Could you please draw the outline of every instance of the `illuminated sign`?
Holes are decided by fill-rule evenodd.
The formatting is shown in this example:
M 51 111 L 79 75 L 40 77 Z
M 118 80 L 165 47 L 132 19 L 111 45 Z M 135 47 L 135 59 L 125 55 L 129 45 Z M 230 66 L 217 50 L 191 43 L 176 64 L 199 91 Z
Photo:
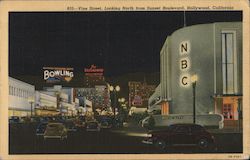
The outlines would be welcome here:
M 71 81 L 74 75 L 73 72 L 73 68 L 69 68 L 55 67 L 43 67 L 43 74 L 44 80 L 48 83 L 52 83 L 64 81 L 68 82 Z
M 104 69 L 102 68 L 97 68 L 97 66 L 92 64 L 90 67 L 91 68 L 85 68 L 84 71 L 86 75 L 91 75 L 102 76 L 104 71 Z
M 191 68 L 191 62 L 189 58 L 189 56 L 191 49 L 191 45 L 189 41 L 184 41 L 180 43 L 179 48 L 180 58 L 181 56 L 179 63 L 181 73 L 179 82 L 182 87 L 186 87 L 190 86 L 190 76 L 187 71 Z
M 140 96 L 136 95 L 133 100 L 132 103 L 133 105 L 140 106 L 142 105 L 142 98 Z

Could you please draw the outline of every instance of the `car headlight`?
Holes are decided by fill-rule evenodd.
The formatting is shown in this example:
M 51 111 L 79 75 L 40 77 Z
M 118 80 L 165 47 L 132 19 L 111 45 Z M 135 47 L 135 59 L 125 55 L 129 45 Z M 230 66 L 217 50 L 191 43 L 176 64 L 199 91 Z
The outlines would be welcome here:
M 152 137 L 152 134 L 147 134 L 146 137 Z

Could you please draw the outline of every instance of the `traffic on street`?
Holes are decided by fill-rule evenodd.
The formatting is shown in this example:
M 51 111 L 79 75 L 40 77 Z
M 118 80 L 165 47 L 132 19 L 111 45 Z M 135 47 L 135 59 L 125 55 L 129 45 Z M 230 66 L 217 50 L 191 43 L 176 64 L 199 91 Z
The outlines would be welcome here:
M 190 134 L 175 133 L 175 138 L 178 138 L 179 144 L 168 146 L 166 145 L 168 141 L 161 141 L 160 137 L 163 138 L 172 129 L 179 126 L 175 124 L 164 130 L 149 131 L 146 129 L 141 127 L 136 121 L 131 118 L 126 122 L 122 122 L 122 125 L 117 125 L 111 124 L 112 120 L 111 118 L 105 117 L 98 121 L 96 120 L 92 120 L 88 122 L 84 121 L 84 117 L 55 117 L 41 118 L 35 117 L 31 120 L 27 121 L 14 120 L 12 119 L 9 124 L 10 138 L 9 136 L 10 144 L 9 148 L 11 154 L 32 154 L 36 153 L 38 154 L 49 153 L 53 154 L 64 153 L 75 153 L 80 154 L 93 153 L 117 153 L 121 154 L 134 153 L 150 153 L 154 154 L 175 153 L 222 153 L 241 152 L 242 146 L 240 139 L 242 139 L 242 135 L 235 133 L 210 133 L 203 128 L 196 125 L 178 125 L 184 128 L 178 128 L 181 129 L 185 129 L 186 126 L 190 126 L 204 134 L 203 139 L 197 142 L 197 146 L 190 143 L 185 145 L 180 143 L 184 143 L 188 140 L 190 140 Z M 149 143 L 154 134 L 156 141 Z M 205 138 L 205 135 L 212 139 Z M 233 141 L 228 141 L 227 139 L 231 139 Z M 72 121 L 71 125 L 67 125 Z M 159 139 L 156 139 L 156 134 Z M 199 135 L 203 135 L 200 132 Z

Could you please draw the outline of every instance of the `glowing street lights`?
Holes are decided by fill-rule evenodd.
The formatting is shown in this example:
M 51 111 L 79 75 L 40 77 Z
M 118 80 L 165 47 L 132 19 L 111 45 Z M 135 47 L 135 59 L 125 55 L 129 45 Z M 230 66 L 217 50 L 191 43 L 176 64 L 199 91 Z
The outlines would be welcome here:
M 196 108 L 195 104 L 196 94 L 196 83 L 198 79 L 198 77 L 196 74 L 192 76 L 191 79 L 193 91 L 193 122 L 195 125 L 196 121 Z
M 109 87 L 109 89 L 112 93 L 113 91 L 114 97 L 114 107 L 113 105 L 114 111 L 114 118 L 115 120 L 116 112 L 117 98 L 117 94 L 116 96 L 117 92 L 121 91 L 120 90 L 120 86 L 117 85 L 116 87 L 112 86 Z
M 119 97 L 118 102 L 123 103 L 125 102 L 125 98 L 120 98 Z

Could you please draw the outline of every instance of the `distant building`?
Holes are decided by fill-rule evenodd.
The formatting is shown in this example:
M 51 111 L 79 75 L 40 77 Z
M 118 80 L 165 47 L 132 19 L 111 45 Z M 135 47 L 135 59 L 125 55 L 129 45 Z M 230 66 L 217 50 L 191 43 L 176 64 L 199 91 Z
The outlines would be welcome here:
M 76 90 L 75 95 L 76 93 L 76 97 L 78 97 L 80 99 L 84 97 L 88 100 L 92 102 L 92 104 L 93 110 L 97 109 L 104 110 L 110 107 L 110 95 L 108 87 L 108 85 L 96 85 L 96 86 L 89 88 L 75 88 Z
M 27 116 L 31 115 L 31 104 L 33 109 L 34 107 L 34 102 L 32 105 L 29 101 L 29 99 L 34 99 L 35 91 L 35 86 L 24 82 L 13 78 L 11 77 L 9 77 L 9 99 L 9 116 Z
M 56 95 L 51 95 L 46 93 L 46 91 L 36 91 L 35 94 L 35 101 L 36 111 L 36 115 L 41 116 L 52 116 L 57 115 L 61 112 L 60 111 L 57 107 L 57 99 Z
M 55 85 L 52 87 L 44 87 L 44 93 L 48 94 L 52 96 L 56 96 L 57 98 L 57 109 L 59 109 L 60 113 L 60 114 L 65 115 L 72 116 L 77 114 L 77 107 L 79 107 L 79 100 L 75 97 L 74 96 L 74 88 L 67 87 L 63 87 L 60 85 Z
M 154 85 L 150 85 L 145 82 L 146 81 L 142 82 L 134 81 L 130 81 L 129 83 L 128 81 L 129 93 L 129 107 L 133 107 L 131 106 L 138 107 L 147 108 L 148 106 L 148 100 L 150 96 L 154 93 L 156 86 Z

